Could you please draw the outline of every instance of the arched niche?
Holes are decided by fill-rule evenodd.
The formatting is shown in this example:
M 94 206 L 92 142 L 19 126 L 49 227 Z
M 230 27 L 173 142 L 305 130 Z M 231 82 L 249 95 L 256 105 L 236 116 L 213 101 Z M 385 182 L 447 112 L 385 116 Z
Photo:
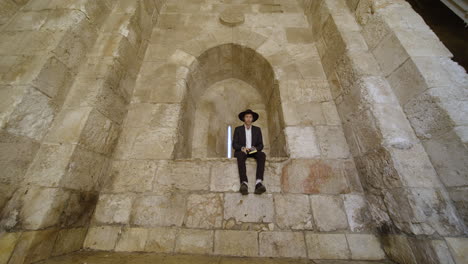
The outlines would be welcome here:
M 183 109 L 175 152 L 175 159 L 214 157 L 225 157 L 227 125 L 231 125 L 233 129 L 243 123 L 236 117 L 238 113 L 248 108 L 259 112 L 260 118 L 255 124 L 262 128 L 265 149 L 271 157 L 283 157 L 287 156 L 285 136 L 283 131 L 284 125 L 278 86 L 273 69 L 268 61 L 254 50 L 246 46 L 231 43 L 220 45 L 209 49 L 202 53 L 192 64 L 186 78 L 187 92 L 183 102 Z

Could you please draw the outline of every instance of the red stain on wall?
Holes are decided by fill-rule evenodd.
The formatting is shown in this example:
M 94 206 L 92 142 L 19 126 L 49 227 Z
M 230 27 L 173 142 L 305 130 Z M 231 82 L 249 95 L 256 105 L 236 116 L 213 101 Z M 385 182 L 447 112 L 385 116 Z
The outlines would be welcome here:
M 332 168 L 328 165 L 327 165 L 320 161 L 317 161 L 310 165 L 309 166 L 309 174 L 307 178 L 303 180 L 304 192 L 307 193 L 320 193 L 320 190 L 321 186 L 325 183 L 332 177 L 333 173 Z

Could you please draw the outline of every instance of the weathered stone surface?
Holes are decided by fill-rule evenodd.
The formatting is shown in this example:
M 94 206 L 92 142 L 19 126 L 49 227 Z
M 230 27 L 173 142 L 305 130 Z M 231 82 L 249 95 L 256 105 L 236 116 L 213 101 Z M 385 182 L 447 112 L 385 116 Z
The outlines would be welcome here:
M 64 208 L 65 204 L 69 197 L 70 193 L 59 188 L 40 188 L 36 187 L 28 190 L 28 191 L 24 197 L 24 204 L 21 211 L 22 224 L 24 228 L 31 229 L 36 229 L 50 227 L 58 224 L 61 215 Z
M 221 195 L 216 193 L 209 193 L 207 194 L 192 194 L 188 197 L 187 206 L 186 219 L 184 220 L 185 226 L 189 227 L 198 228 L 205 228 L 209 229 L 220 228 L 222 223 L 223 217 L 223 199 Z
M 116 251 L 143 251 L 145 248 L 146 243 L 147 239 L 148 230 L 143 228 L 127 228 L 122 230 L 122 233 L 119 238 L 116 245 L 115 250 Z
M 0 237 L 0 248 L 3 248 L 0 252 L 0 259 L 1 263 L 8 263 L 8 261 L 10 257 L 13 252 L 16 245 L 20 237 L 21 233 L 20 232 L 17 232 L 13 233 L 3 233 Z
M 146 244 L 145 251 L 152 252 L 159 252 L 166 253 L 173 252 L 175 246 L 175 242 L 177 230 L 174 228 L 158 227 L 160 228 L 154 228 L 148 229 L 148 235 Z
M 279 257 L 289 257 L 304 258 L 307 256 L 305 243 L 304 236 L 302 232 L 262 232 L 259 234 L 260 252 L 260 256 Z
M 120 194 L 116 195 L 110 194 L 101 194 L 98 201 L 94 215 L 94 220 L 99 224 L 125 224 L 129 223 L 132 206 L 133 198 L 131 195 L 125 194 Z
M 99 250 L 113 250 L 116 244 L 118 237 L 121 232 L 121 227 L 115 226 L 104 226 L 100 227 L 91 227 L 88 231 L 84 244 L 84 248 Z
M 281 229 L 313 229 L 313 220 L 312 215 L 311 208 L 308 195 L 294 194 L 274 194 L 275 213 L 275 217 L 276 223 Z
M 31 231 L 23 232 L 19 241 L 16 245 L 15 249 L 13 253 L 10 258 L 9 263 L 31 263 L 35 262 L 49 258 L 52 252 L 58 233 L 58 229 L 49 229 L 47 230 Z
M 208 190 L 210 183 L 210 167 L 208 163 L 201 163 L 189 161 L 178 161 L 174 162 L 170 161 L 168 162 L 161 162 L 156 173 L 154 184 L 154 190 L 158 192 L 164 192 L 174 188 L 189 190 Z
M 237 256 L 258 256 L 258 238 L 257 232 L 253 231 L 215 230 L 214 247 L 214 254 L 230 255 Z
M 177 193 L 173 193 L 166 196 L 156 195 L 142 196 L 135 199 L 134 204 L 133 214 L 131 219 L 131 223 L 141 226 L 181 226 L 183 222 L 185 211 L 186 197 Z
M 316 133 L 313 127 L 286 127 L 285 132 L 291 157 L 296 158 L 312 158 L 320 156 L 320 150 L 318 144 Z
M 446 240 L 447 243 L 454 259 L 457 264 L 460 263 L 465 263 L 468 258 L 467 254 L 467 239 L 463 238 L 447 237 Z
M 351 259 L 372 260 L 380 260 L 385 258 L 385 254 L 381 248 L 379 241 L 377 237 L 373 235 L 363 234 L 346 234 L 346 238 L 348 242 L 351 253 Z
M 303 159 L 302 159 L 294 159 L 284 165 L 282 169 L 281 183 L 282 191 L 285 192 L 314 194 L 318 193 L 333 194 L 344 193 L 348 191 L 347 182 L 345 176 L 343 173 L 343 162 L 336 160 Z
M 212 253 L 213 249 L 213 239 L 214 231 L 212 230 L 183 229 L 181 229 L 177 236 L 175 248 L 175 252 L 198 254 L 207 254 Z
M 77 251 L 81 249 L 87 233 L 87 228 L 73 228 L 71 229 L 65 229 L 61 230 L 58 234 L 57 240 L 55 243 L 54 249 L 52 253 L 53 256 L 61 255 L 72 252 Z
M 311 195 L 310 197 L 312 209 L 312 213 L 318 230 L 323 231 L 331 231 L 343 229 L 348 229 L 348 224 L 345 212 L 344 213 L 343 202 L 340 196 L 324 195 Z
M 156 162 L 147 160 L 116 160 L 112 162 L 107 182 L 104 187 L 104 191 L 117 192 L 142 192 L 151 191 L 153 188 L 152 184 L 154 179 L 157 168 Z
M 250 194 L 245 196 L 239 193 L 226 193 L 224 197 L 224 219 L 227 220 L 233 218 L 239 222 L 273 222 L 273 216 L 274 212 L 273 205 L 273 196 L 270 194 L 264 194 L 260 196 L 254 194 Z
M 308 232 L 306 232 L 305 237 L 308 250 L 309 258 L 314 259 L 347 259 L 350 257 L 350 253 L 346 239 L 345 234 L 319 234 Z
M 364 196 L 360 194 L 344 194 L 343 197 L 344 203 L 344 207 L 347 217 L 347 218 L 351 231 L 356 232 L 362 231 L 368 229 L 368 224 L 369 226 L 371 220 L 370 215 L 368 208 L 367 203 Z

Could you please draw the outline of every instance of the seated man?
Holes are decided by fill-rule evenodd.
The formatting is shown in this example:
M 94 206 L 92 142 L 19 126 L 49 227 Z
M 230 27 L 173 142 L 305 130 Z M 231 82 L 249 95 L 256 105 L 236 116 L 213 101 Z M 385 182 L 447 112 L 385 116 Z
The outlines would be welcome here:
M 263 179 L 266 155 L 262 150 L 264 146 L 263 145 L 262 135 L 260 127 L 254 126 L 251 124 L 258 119 L 259 115 L 248 108 L 246 111 L 242 112 L 238 115 L 239 119 L 243 121 L 244 125 L 235 128 L 232 146 L 235 150 L 234 156 L 237 158 L 238 168 L 240 176 L 240 187 L 239 191 L 244 195 L 248 194 L 248 179 L 246 173 L 246 167 L 245 163 L 247 158 L 251 157 L 255 158 L 257 162 L 255 194 L 260 194 L 266 191 L 265 187 L 262 183 Z

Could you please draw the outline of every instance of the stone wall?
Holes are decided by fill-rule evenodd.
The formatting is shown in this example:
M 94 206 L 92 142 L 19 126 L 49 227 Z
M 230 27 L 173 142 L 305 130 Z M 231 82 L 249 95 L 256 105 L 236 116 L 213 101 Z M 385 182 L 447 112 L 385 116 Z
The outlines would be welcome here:
M 460 215 L 467 225 L 468 217 L 468 208 L 466 204 L 468 195 L 468 150 L 467 146 L 468 138 L 468 79 L 465 70 L 451 59 L 453 55 L 447 49 L 438 38 L 406 1 L 348 1 L 349 7 L 362 28 L 363 36 L 372 54 L 381 68 L 383 76 L 388 81 L 416 134 L 421 141 L 432 162 L 441 180 L 446 187 L 449 194 Z
M 379 65 L 370 48 L 372 44 L 367 41 L 366 36 L 383 34 L 375 21 L 368 24 L 367 31 L 359 25 L 344 1 L 326 0 L 328 1 L 302 1 L 312 27 L 324 68 L 332 87 L 332 93 L 342 120 L 346 137 L 355 160 L 373 218 L 373 223 L 380 231 L 386 252 L 392 259 L 402 263 L 448 263 L 451 259 L 446 242 L 450 245 L 454 258 L 460 255 L 455 249 L 467 238 L 443 238 L 450 236 L 463 236 L 466 231 L 464 224 L 453 204 L 445 187 L 441 182 L 420 140 L 414 132 L 399 102 L 398 95 L 386 78 L 383 65 Z M 392 50 L 384 53 L 390 63 L 396 56 Z M 348 1 L 349 5 L 355 7 L 358 1 Z M 376 10 L 362 9 L 370 14 Z M 391 43 L 385 40 L 382 45 Z M 364 4 L 372 1 L 360 1 Z M 380 1 L 383 7 L 385 1 Z
M 4 116 L 2 126 L 9 149 L 15 149 L 15 145 L 26 146 L 15 133 L 36 139 L 37 154 L 30 153 L 30 165 L 23 162 L 25 177 L 12 169 L 6 171 L 14 172 L 9 182 L 2 178 L 2 182 L 15 184 L 17 189 L 8 186 L 7 190 L 12 190 L 12 195 L 4 199 L 7 203 L 2 213 L 2 245 L 9 245 L 1 257 L 10 263 L 27 263 L 81 249 L 90 218 L 97 201 L 97 194 L 105 178 L 108 166 L 120 129 L 142 56 L 146 49 L 152 26 L 157 19 L 162 3 L 158 1 L 71 1 L 32 1 L 27 5 L 4 26 L 1 39 L 2 51 L 9 55 L 12 59 L 1 59 L 1 63 L 12 63 L 2 68 L 2 82 L 9 81 L 9 85 L 1 89 L 3 94 L 19 103 L 7 102 L 6 107 L 13 107 L 9 116 Z M 11 94 L 10 90 L 17 92 L 22 86 L 26 96 Z M 10 157 L 9 167 L 17 164 L 10 161 L 19 158 Z M 23 147 L 18 152 L 29 152 Z

